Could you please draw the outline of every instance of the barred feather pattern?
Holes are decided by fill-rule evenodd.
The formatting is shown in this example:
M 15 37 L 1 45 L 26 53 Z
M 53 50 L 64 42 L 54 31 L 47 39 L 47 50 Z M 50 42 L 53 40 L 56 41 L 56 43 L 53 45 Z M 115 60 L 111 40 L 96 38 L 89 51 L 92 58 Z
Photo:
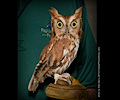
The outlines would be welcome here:
M 53 38 L 51 38 L 50 42 L 46 46 L 41 53 L 39 62 L 36 66 L 33 74 L 31 79 L 29 83 L 28 89 L 29 91 L 33 91 L 34 92 L 38 86 L 40 84 L 38 83 L 43 83 L 45 79 L 45 78 L 50 77 L 51 77 L 56 73 L 61 74 L 68 69 L 70 65 L 75 58 L 76 57 L 79 46 L 80 39 L 74 40 L 77 38 L 75 38 L 71 35 L 59 35 L 61 36 L 57 36 Z

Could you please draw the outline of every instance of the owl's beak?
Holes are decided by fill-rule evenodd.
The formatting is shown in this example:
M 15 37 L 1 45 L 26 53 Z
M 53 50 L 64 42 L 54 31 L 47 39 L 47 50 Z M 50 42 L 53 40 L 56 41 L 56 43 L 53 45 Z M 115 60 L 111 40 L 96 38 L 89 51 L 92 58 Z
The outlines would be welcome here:
M 65 32 L 67 35 L 69 32 L 69 30 L 67 28 Z

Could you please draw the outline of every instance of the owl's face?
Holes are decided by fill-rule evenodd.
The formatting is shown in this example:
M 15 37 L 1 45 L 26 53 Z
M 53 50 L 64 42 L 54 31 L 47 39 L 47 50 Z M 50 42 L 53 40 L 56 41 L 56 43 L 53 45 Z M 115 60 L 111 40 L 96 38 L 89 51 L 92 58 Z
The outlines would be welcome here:
M 57 36 L 57 35 L 68 34 L 68 35 L 71 34 L 73 36 L 78 37 L 79 36 L 80 38 L 81 33 L 80 35 L 81 31 L 80 33 L 82 26 L 82 21 L 81 17 L 82 13 L 82 7 L 81 7 L 75 11 L 75 14 L 67 16 L 62 15 L 58 14 L 58 12 L 55 8 L 51 7 L 52 10 L 49 10 L 49 11 L 51 14 L 51 27 L 52 25 L 51 29 L 52 35 Z

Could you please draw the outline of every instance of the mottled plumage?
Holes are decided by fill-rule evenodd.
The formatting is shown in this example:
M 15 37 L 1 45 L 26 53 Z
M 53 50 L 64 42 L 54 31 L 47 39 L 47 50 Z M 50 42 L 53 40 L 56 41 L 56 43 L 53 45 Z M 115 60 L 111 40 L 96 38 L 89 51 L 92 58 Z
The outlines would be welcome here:
M 45 46 L 40 55 L 40 59 L 38 64 L 36 66 L 33 74 L 31 79 L 29 83 L 28 90 L 34 92 L 38 86 L 39 84 L 44 82 L 45 78 L 54 76 L 55 75 L 60 74 L 60 75 L 64 73 L 69 67 L 70 65 L 77 55 L 77 53 L 79 46 L 82 33 L 82 17 L 81 19 L 82 11 L 82 7 L 81 7 L 75 11 L 75 14 L 67 16 L 65 16 L 58 14 L 58 12 L 55 8 L 51 7 L 51 11 L 50 9 L 49 11 L 51 15 L 51 38 L 48 44 Z M 66 75 L 68 74 L 63 74 Z

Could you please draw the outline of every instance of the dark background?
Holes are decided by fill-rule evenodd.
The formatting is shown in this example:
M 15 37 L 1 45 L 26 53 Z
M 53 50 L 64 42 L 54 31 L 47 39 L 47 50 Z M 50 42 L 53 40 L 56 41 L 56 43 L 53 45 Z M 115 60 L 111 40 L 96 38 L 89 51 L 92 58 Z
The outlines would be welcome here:
M 118 89 L 119 85 L 118 82 L 119 78 L 115 76 L 119 76 L 119 69 L 118 72 L 116 68 L 119 68 L 118 59 L 116 59 L 120 56 L 118 56 L 119 52 L 118 49 L 119 45 L 119 41 L 118 37 L 115 35 L 119 35 L 119 20 L 118 16 L 119 4 L 118 6 L 116 2 L 105 1 L 101 0 L 97 0 L 97 43 L 101 48 L 101 94 L 101 98 L 98 99 L 101 100 L 113 100 L 117 97 L 118 98 L 119 97 L 118 93 L 119 93 Z M 17 43 L 17 0 L 13 1 L 2 1 L 2 5 L 1 17 L 2 21 L 1 22 L 1 39 L 2 43 L 1 48 L 1 73 L 1 98 L 6 99 L 13 99 L 17 100 L 17 46 L 18 48 Z M 115 71 L 112 70 L 116 69 L 115 70 Z M 90 0 L 85 0 L 88 1 Z

